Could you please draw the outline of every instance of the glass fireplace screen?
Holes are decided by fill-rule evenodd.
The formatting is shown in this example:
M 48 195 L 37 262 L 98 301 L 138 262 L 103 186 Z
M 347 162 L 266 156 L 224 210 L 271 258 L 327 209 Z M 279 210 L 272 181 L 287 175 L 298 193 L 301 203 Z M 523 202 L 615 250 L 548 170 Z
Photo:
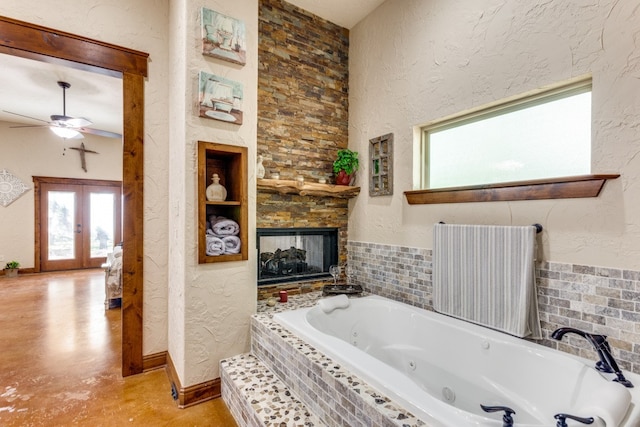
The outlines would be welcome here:
M 257 229 L 258 269 L 258 285 L 272 284 L 316 278 L 330 277 L 329 266 L 338 263 L 338 228 L 279 228 L 277 229 Z

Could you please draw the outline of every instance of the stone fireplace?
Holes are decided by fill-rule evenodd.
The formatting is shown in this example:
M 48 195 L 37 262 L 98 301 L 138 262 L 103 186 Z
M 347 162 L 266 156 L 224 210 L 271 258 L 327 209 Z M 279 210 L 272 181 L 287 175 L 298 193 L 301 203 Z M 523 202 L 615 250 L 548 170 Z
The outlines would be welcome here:
M 259 46 L 257 155 L 262 155 L 267 179 L 277 173 L 282 180 L 294 180 L 300 176 L 307 182 L 316 182 L 325 178 L 329 184 L 334 182 L 332 166 L 338 150 L 348 146 L 348 66 L 349 34 L 348 30 L 309 13 L 283 0 L 261 0 L 259 12 Z M 348 200 L 344 198 L 272 193 L 258 190 L 256 220 L 258 229 L 284 229 L 331 228 L 337 230 L 337 264 L 345 264 L 346 258 L 348 211 Z M 274 284 L 259 283 L 258 299 L 278 295 L 278 290 L 284 289 L 293 293 L 320 287 L 332 279 L 328 277 L 302 277 Z

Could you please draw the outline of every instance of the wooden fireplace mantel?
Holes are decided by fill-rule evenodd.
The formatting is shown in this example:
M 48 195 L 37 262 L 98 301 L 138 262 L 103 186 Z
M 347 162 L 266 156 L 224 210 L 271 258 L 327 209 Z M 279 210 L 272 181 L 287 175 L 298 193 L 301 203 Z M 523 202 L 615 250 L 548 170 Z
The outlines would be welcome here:
M 360 191 L 360 187 L 306 182 L 301 183 L 294 180 L 268 179 L 257 179 L 257 189 L 262 192 L 285 194 L 295 194 L 305 196 L 332 197 L 339 198 L 352 198 L 357 196 Z

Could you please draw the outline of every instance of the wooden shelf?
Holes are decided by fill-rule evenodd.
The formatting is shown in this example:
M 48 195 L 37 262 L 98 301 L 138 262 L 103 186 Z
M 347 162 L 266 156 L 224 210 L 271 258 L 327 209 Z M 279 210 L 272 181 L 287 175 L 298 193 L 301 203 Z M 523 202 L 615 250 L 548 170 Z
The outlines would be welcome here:
M 475 202 L 532 200 L 597 197 L 607 180 L 619 178 L 620 174 L 595 174 L 539 180 L 524 181 L 475 186 L 408 191 L 404 193 L 409 204 L 430 204 Z
M 248 260 L 248 227 L 247 164 L 247 148 L 216 143 L 199 141 L 198 146 L 198 263 L 212 263 Z M 237 236 L 241 240 L 240 254 L 207 255 L 206 248 L 206 241 L 207 221 L 212 215 L 225 217 L 234 221 L 239 224 L 239 232 Z M 218 174 L 221 183 L 227 190 L 227 201 L 206 201 L 206 188 L 211 182 L 211 178 L 214 173 Z
M 219 206 L 240 206 L 242 202 L 238 201 L 206 201 L 205 203 L 206 205 Z
M 303 183 L 294 180 L 266 179 L 257 179 L 257 189 L 264 192 L 284 194 L 295 194 L 305 196 L 332 197 L 339 198 L 352 198 L 358 195 L 361 187 L 303 182 Z

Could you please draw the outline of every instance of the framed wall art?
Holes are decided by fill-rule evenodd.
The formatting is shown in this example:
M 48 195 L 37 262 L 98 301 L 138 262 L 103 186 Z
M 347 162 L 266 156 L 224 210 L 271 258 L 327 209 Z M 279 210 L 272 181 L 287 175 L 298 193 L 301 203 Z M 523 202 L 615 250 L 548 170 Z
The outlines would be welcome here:
M 201 71 L 199 75 L 199 116 L 216 120 L 237 124 L 242 124 L 243 118 L 242 104 L 243 98 L 243 86 L 241 83 Z
M 201 11 L 201 20 L 203 47 L 203 54 L 209 56 L 242 65 L 246 64 L 246 34 L 245 25 L 243 21 L 233 18 L 203 7 Z
M 391 133 L 376 138 L 370 139 L 369 150 L 369 196 L 376 196 L 393 195 L 393 134 Z
M 30 188 L 22 181 L 22 180 L 5 169 L 1 169 L 0 172 L 0 205 L 6 207 L 16 200 Z

